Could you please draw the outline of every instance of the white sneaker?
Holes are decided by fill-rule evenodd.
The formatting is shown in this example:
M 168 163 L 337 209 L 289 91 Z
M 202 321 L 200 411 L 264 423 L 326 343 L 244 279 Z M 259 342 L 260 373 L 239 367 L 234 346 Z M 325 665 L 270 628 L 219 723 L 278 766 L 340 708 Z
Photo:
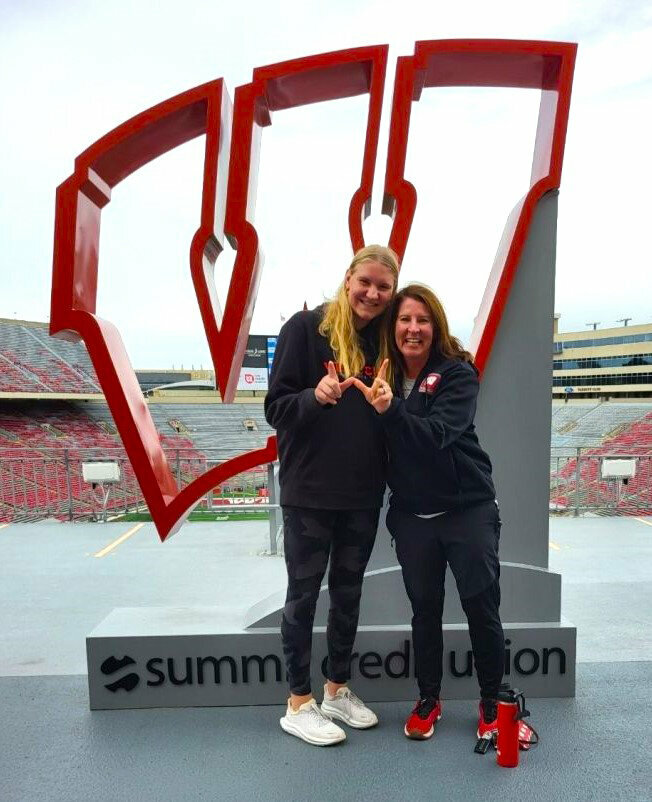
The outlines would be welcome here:
M 330 720 L 320 709 L 315 700 L 313 698 L 299 707 L 295 712 L 289 703 L 285 716 L 280 719 L 280 725 L 283 730 L 313 745 L 325 746 L 334 744 L 345 740 L 346 736 L 344 731 Z
M 364 729 L 375 726 L 378 722 L 376 714 L 366 706 L 362 700 L 358 697 L 347 687 L 339 688 L 335 696 L 331 697 L 324 686 L 324 700 L 320 709 L 328 716 L 343 721 L 353 728 Z

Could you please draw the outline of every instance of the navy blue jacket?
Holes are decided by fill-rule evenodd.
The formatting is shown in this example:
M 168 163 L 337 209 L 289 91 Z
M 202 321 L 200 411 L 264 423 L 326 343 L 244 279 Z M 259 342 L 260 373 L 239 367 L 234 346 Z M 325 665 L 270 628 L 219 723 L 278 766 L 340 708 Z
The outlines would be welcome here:
M 388 482 L 392 495 L 391 504 L 405 511 L 424 514 L 460 509 L 495 498 L 490 459 L 480 445 L 475 431 L 474 420 L 479 383 L 476 369 L 466 361 L 432 356 L 418 377 L 408 398 L 394 397 L 387 412 L 380 416 L 389 451 Z M 403 385 L 400 374 L 397 378 L 397 386 Z

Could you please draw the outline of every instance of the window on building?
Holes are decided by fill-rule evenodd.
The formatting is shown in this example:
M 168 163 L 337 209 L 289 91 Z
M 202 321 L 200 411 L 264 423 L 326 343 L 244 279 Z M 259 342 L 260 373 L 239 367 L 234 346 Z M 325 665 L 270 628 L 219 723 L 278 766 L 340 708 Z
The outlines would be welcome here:
M 652 372 L 646 372 L 644 373 L 608 374 L 569 375 L 553 376 L 553 386 L 556 387 L 577 386 L 575 387 L 588 386 L 621 385 L 644 384 L 652 384 Z
M 631 335 L 615 337 L 597 337 L 571 341 L 561 341 L 553 343 L 553 353 L 573 348 L 595 347 L 628 343 L 635 343 L 652 341 L 652 333 L 640 333 Z
M 626 366 L 630 366 L 647 365 L 652 364 L 652 353 L 646 353 L 635 355 L 617 355 L 608 357 L 592 358 L 553 360 L 553 370 L 559 370 L 586 369 L 593 369 Z

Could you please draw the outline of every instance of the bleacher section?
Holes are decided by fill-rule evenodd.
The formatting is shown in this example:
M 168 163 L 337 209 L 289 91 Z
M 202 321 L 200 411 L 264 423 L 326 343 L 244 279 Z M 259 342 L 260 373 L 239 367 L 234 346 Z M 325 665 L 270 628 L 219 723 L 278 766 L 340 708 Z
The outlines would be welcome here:
M 182 448 L 186 457 L 202 456 L 216 462 L 222 462 L 244 452 L 266 447 L 267 437 L 275 435 L 274 431 L 265 420 L 263 407 L 261 403 L 223 405 L 219 404 L 174 404 L 150 403 L 149 410 L 155 425 L 164 442 L 169 438 L 174 438 L 174 448 Z M 106 405 L 94 403 L 85 405 L 86 412 L 96 421 L 115 429 L 110 411 Z M 253 429 L 247 428 L 250 421 L 255 425 Z M 180 444 L 185 437 L 185 447 Z M 195 449 L 195 454 L 191 453 L 190 449 Z
M 579 405 L 570 404 L 562 406 L 553 406 L 552 418 L 551 445 L 553 450 L 566 448 L 571 449 L 569 456 L 578 448 L 597 448 L 608 438 L 645 416 L 651 409 L 650 404 L 609 403 L 605 404 L 588 403 Z
M 620 514 L 643 514 L 652 509 L 652 413 L 649 405 L 619 405 L 605 404 L 577 418 L 578 428 L 583 424 L 585 441 L 598 439 L 597 432 L 606 430 L 607 436 L 600 440 L 598 447 L 585 449 L 579 455 L 576 447 L 570 456 L 567 449 L 562 449 L 551 458 L 551 508 L 562 511 L 568 509 L 593 510 L 597 513 Z M 619 480 L 601 478 L 601 464 L 605 457 L 636 457 L 636 475 L 625 483 Z M 556 416 L 552 421 L 555 427 Z
M 33 375 L 18 367 L 9 357 L 5 355 L 4 350 L 0 348 L 0 392 L 47 392 L 48 388 Z
M 144 502 L 132 469 L 107 408 L 103 405 L 104 415 L 91 415 L 82 403 L 21 401 L 0 403 L 0 522 L 30 518 L 31 511 L 49 514 L 57 518 L 79 518 L 96 516 L 101 508 L 100 497 L 82 478 L 81 462 L 101 460 L 116 461 L 120 466 L 122 478 L 107 506 L 108 511 L 134 509 Z M 181 486 L 206 470 L 206 457 L 196 449 L 188 438 L 173 434 L 160 436 L 166 452 L 176 455 L 173 466 Z
M 0 402 L 0 522 L 26 519 L 38 513 L 62 519 L 98 517 L 101 499 L 82 479 L 81 462 L 99 460 L 118 461 L 123 478 L 110 499 L 107 509 L 114 512 L 137 508 L 144 502 L 109 409 L 104 402 L 44 401 L 17 400 Z M 263 447 L 272 431 L 264 420 L 262 404 L 223 405 L 217 404 L 192 405 L 152 404 L 150 409 L 170 466 L 181 488 L 212 466 L 240 453 Z M 265 469 L 261 468 L 227 481 L 216 492 L 230 493 L 244 487 L 254 492 L 267 483 Z
M 6 320 L 0 320 L 0 392 L 19 393 L 101 394 L 101 390 L 90 359 L 83 343 L 73 343 L 52 338 L 48 334 L 47 325 Z
M 120 497 L 112 499 L 108 506 L 109 510 L 137 505 L 141 497 L 132 469 L 124 455 L 124 450 L 118 438 L 109 434 L 75 405 L 64 402 L 35 402 L 23 401 L 0 403 L 0 506 L 0 520 L 17 520 L 28 517 L 33 509 L 58 518 L 92 516 L 101 506 L 98 496 L 82 481 L 81 462 L 87 459 L 106 459 L 119 461 L 123 478 Z
M 163 404 L 153 403 L 149 408 L 158 431 L 167 434 L 174 432 L 174 427 L 170 422 L 180 422 L 183 426 L 183 430 L 199 450 L 209 452 L 214 459 L 223 461 L 243 452 L 265 447 L 268 437 L 276 434 L 265 420 L 263 407 L 261 403 L 224 405 L 216 404 Z M 255 428 L 251 430 L 247 429 L 246 421 L 253 421 Z
M 101 504 L 98 495 L 82 480 L 81 465 L 84 460 L 116 460 L 120 465 L 123 480 L 112 492 L 107 510 L 117 512 L 142 505 L 142 496 L 83 343 L 72 343 L 50 338 L 45 324 L 0 319 L 0 406 L 0 522 L 50 515 L 59 518 L 97 517 Z M 551 508 L 590 510 L 607 507 L 613 512 L 649 512 L 652 508 L 652 403 L 573 403 L 553 402 L 551 433 Z M 197 403 L 151 401 L 148 406 L 177 482 L 181 488 L 210 467 L 242 453 L 262 448 L 274 432 L 265 420 L 262 403 L 222 404 L 201 402 Z M 600 465 L 604 455 L 636 455 L 638 475 L 626 485 L 600 479 Z M 229 493 L 256 492 L 266 483 L 266 472 L 263 468 L 225 483 L 219 490 L 226 499 Z M 32 393 L 47 396 L 41 400 L 14 396 Z M 52 393 L 61 393 L 67 400 L 47 400 Z M 162 377 L 150 370 L 145 378 L 154 381 Z M 82 394 L 87 400 L 75 399 Z
M 109 504 L 109 510 L 130 509 L 143 501 L 108 408 L 104 402 L 54 402 L 21 400 L 0 402 L 0 518 L 4 521 L 27 515 L 32 508 L 60 517 L 87 517 L 98 514 L 99 499 L 81 479 L 81 462 L 90 459 L 116 459 L 125 478 Z M 580 506 L 584 509 L 608 505 L 618 512 L 638 512 L 652 506 L 650 495 L 652 455 L 652 406 L 641 404 L 589 404 L 553 407 L 552 423 L 551 498 L 554 509 L 571 509 L 577 502 L 577 447 L 582 447 L 580 466 Z M 245 451 L 263 447 L 273 431 L 266 423 L 261 403 L 227 405 L 151 403 L 149 407 L 177 481 L 181 487 L 213 465 Z M 641 454 L 637 476 L 626 488 L 599 479 L 600 459 L 606 454 Z M 229 492 L 244 483 L 241 477 L 221 489 Z M 250 479 L 252 487 L 264 482 L 264 474 Z

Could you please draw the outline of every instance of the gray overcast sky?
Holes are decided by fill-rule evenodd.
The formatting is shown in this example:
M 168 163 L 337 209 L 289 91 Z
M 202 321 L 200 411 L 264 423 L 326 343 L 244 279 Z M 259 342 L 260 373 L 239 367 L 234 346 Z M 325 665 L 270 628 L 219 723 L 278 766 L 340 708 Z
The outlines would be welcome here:
M 464 2 L 265 2 L 237 3 L 159 0 L 155 2 L 72 0 L 0 0 L 0 269 L 2 273 L 0 316 L 48 320 L 55 187 L 71 173 L 75 156 L 113 127 L 159 101 L 214 78 L 224 77 L 230 92 L 250 80 L 253 67 L 314 53 L 389 42 L 390 57 L 372 215 L 365 228 L 367 241 L 386 241 L 390 222 L 379 213 L 395 58 L 410 53 L 416 39 L 495 37 L 576 41 L 579 47 L 560 199 L 556 310 L 562 314 L 561 330 L 574 330 L 593 320 L 605 327 L 627 315 L 633 324 L 652 321 L 652 260 L 649 248 L 652 118 L 652 4 L 638 0 L 552 0 L 538 5 L 509 0 Z M 419 204 L 401 278 L 431 283 L 446 305 L 454 332 L 468 339 L 507 213 L 527 189 L 538 102 L 537 93 L 524 90 L 445 90 L 426 92 L 414 109 L 406 173 L 419 192 Z M 251 333 L 277 333 L 281 318 L 332 295 L 350 258 L 347 224 L 348 201 L 359 179 L 366 111 L 366 97 L 278 113 L 263 134 L 256 222 L 266 260 Z M 103 210 L 98 313 L 118 324 L 135 367 L 209 366 L 210 361 L 189 275 L 188 248 L 199 219 L 203 139 L 193 141 L 144 168 L 114 190 L 112 202 Z M 223 294 L 233 255 L 221 254 L 215 271 Z

